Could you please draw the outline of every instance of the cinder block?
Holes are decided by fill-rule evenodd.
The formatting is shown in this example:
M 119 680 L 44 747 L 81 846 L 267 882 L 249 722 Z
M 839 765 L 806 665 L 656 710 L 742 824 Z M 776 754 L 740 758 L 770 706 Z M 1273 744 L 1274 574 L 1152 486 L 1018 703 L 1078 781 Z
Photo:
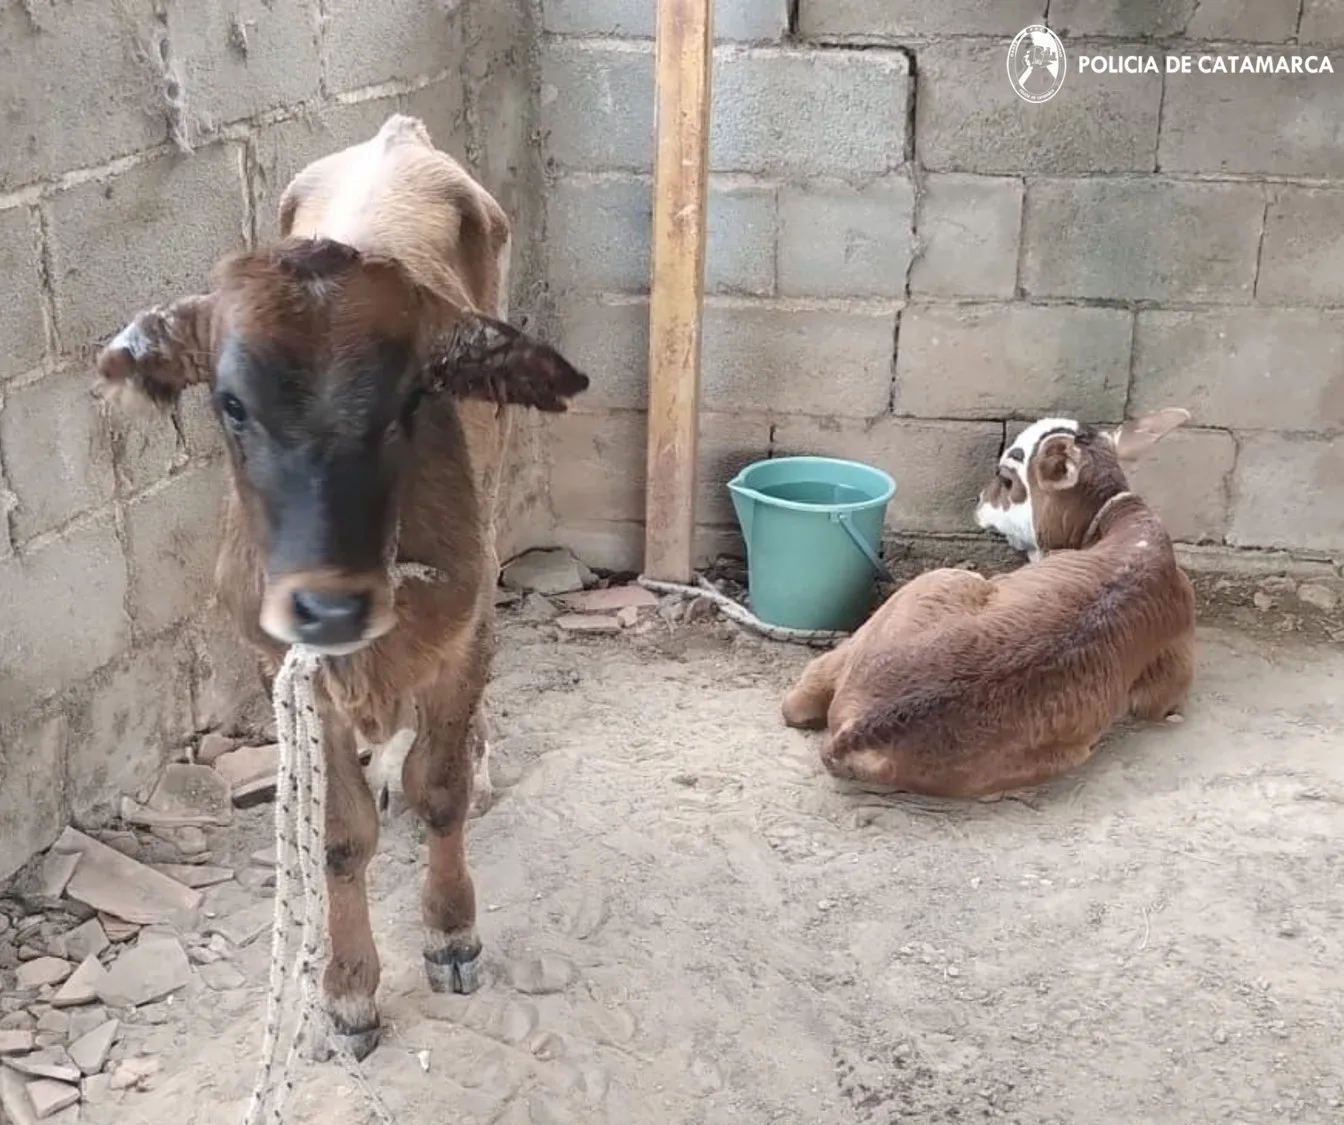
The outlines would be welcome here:
M 540 116 L 549 159 L 561 168 L 584 170 L 624 169 L 643 172 L 651 169 L 654 131 L 653 51 L 650 44 L 619 41 L 600 43 L 553 40 L 542 42 Z
M 1131 409 L 1134 413 L 1181 405 L 1191 411 L 1195 424 L 1235 429 L 1320 432 L 1344 430 L 1344 313 L 1334 311 L 1242 308 L 1201 312 L 1142 311 L 1138 314 Z
M 905 162 L 908 107 L 912 86 L 907 55 L 896 50 L 813 50 L 723 47 L 715 50 L 714 91 L 709 158 L 715 170 L 779 175 L 797 178 L 825 176 L 862 181 L 900 168 Z M 799 96 L 802 91 L 826 92 L 829 96 Z
M 914 190 L 907 176 L 885 176 L 858 189 L 837 181 L 813 179 L 804 184 L 789 184 L 780 188 L 779 291 L 784 296 L 900 298 L 904 293 L 906 276 L 913 252 Z
M 609 174 L 561 178 L 548 194 L 547 244 L 549 252 L 549 282 L 556 290 L 580 289 L 614 292 L 647 293 L 650 284 L 651 260 L 652 187 L 648 178 Z M 774 288 L 775 250 L 775 187 L 715 177 L 708 188 L 706 243 L 706 291 L 768 296 Z
M 899 51 L 829 51 L 723 46 L 714 51 L 714 93 L 709 158 L 712 170 L 801 177 L 822 176 L 862 180 L 900 168 L 905 158 L 907 104 L 911 85 L 907 57 Z M 653 51 L 646 42 L 552 40 L 544 45 L 542 63 L 542 125 L 549 138 L 549 155 L 559 167 L 572 169 L 649 171 L 653 145 Z M 829 90 L 838 96 L 799 99 L 799 89 Z
M 1344 0 L 1301 0 L 1302 6 L 1298 39 L 1300 43 L 1321 44 L 1334 44 L 1344 42 Z
M 7 393 L 0 414 L 0 446 L 4 452 L 7 475 L 18 502 L 11 516 L 17 540 L 21 542 L 54 528 L 82 512 L 101 505 L 112 497 L 115 487 L 110 445 L 99 407 L 90 394 L 87 372 L 81 370 L 50 376 Z
M 551 421 L 551 497 L 557 520 L 563 525 L 576 521 L 644 521 L 647 445 L 647 422 L 642 412 L 559 415 Z M 766 455 L 769 448 L 769 423 L 765 415 L 718 415 L 706 412 L 700 416 L 696 518 L 697 524 L 724 525 L 735 521 L 725 485 L 745 464 Z
M 226 5 L 213 0 L 177 0 L 165 6 L 168 51 L 182 80 L 184 102 L 203 122 L 221 126 L 284 105 L 316 98 L 319 92 L 320 68 L 317 25 L 309 6 L 301 0 L 238 0 Z
M 129 642 L 129 625 L 123 605 L 127 587 L 126 566 L 110 514 L 90 521 L 38 550 L 0 563 L 0 714 L 16 714 L 75 683 L 114 658 Z
M 1024 185 L 1020 179 L 950 174 L 927 175 L 916 221 L 921 252 L 910 273 L 911 292 L 938 296 L 1011 297 L 1015 294 Z
M 895 309 L 887 306 L 859 306 L 842 310 L 773 303 L 718 301 L 706 304 L 702 361 L 702 403 L 705 409 L 728 413 L 760 410 L 866 418 L 883 413 L 889 404 L 894 351 Z
M 897 532 L 952 533 L 974 531 L 973 511 L 980 490 L 994 472 L 1002 440 L 1002 426 L 993 423 L 917 421 L 887 417 L 869 425 L 832 419 L 789 417 L 780 420 L 774 429 L 775 456 L 809 454 L 857 459 L 884 469 L 894 477 L 898 488 L 888 510 L 887 526 Z
M 555 545 L 569 549 L 588 566 L 620 572 L 640 572 L 643 567 L 644 541 L 644 526 L 642 522 L 593 520 L 595 521 L 568 521 L 558 526 L 554 534 Z
M 134 415 L 113 409 L 106 412 L 105 426 L 121 487 L 127 493 L 137 492 L 168 476 L 187 459 L 186 449 L 179 447 L 177 432 L 168 414 L 151 413 Z
M 1012 90 L 1006 70 L 1006 43 L 989 46 L 941 43 L 919 50 L 917 125 L 918 156 L 926 170 L 999 174 L 1152 171 L 1157 147 L 1162 75 L 1088 75 L 1084 80 L 1075 72 L 1073 58 L 1060 95 L 1043 104 L 1027 104 Z M 1147 48 L 1116 46 L 1107 48 L 1116 53 L 1136 53 Z
M 72 351 L 120 328 L 137 310 L 201 290 L 216 260 L 243 242 L 243 190 L 240 177 L 240 146 L 216 144 L 187 155 L 164 156 L 107 182 L 85 184 L 58 195 L 50 204 L 53 268 L 58 323 L 64 347 Z
M 895 412 L 918 417 L 971 418 L 1037 417 L 1057 414 L 1091 420 L 1117 419 L 1123 414 L 1128 380 L 1133 314 L 1120 309 L 1015 305 L 908 306 L 902 313 L 898 340 Z
M 1235 546 L 1271 547 L 1339 553 L 1344 547 L 1344 443 L 1336 439 L 1306 439 L 1271 433 L 1239 434 L 1239 449 L 1234 480 L 1232 517 L 1227 541 Z
M 386 120 L 400 109 L 396 96 L 366 102 L 326 107 L 306 117 L 260 128 L 254 142 L 254 160 L 251 167 L 257 238 L 263 242 L 278 237 L 278 209 L 281 196 L 293 177 L 311 162 L 349 146 L 371 139 Z
M 1168 172 L 1220 172 L 1336 178 L 1344 177 L 1344 147 L 1340 144 L 1339 121 L 1344 115 L 1344 85 L 1333 74 L 1193 74 L 1168 76 L 1159 149 L 1160 168 Z M 1311 50 L 1274 52 L 1289 58 Z
M 63 713 L 57 713 L 20 721 L 11 713 L 0 732 L 0 820 L 6 828 L 0 835 L 0 880 L 7 879 L 33 856 L 49 847 L 59 836 L 68 819 L 63 780 L 69 739 L 69 725 Z
M 202 609 L 211 590 L 219 540 L 225 479 L 223 466 L 209 465 L 180 475 L 128 505 L 126 512 L 128 547 L 131 564 L 131 606 L 137 627 L 144 634 L 159 633 Z
M 604 35 L 637 38 L 653 38 L 655 31 L 655 5 L 644 0 L 542 0 L 543 28 L 546 32 L 565 35 Z M 714 35 L 717 41 L 778 41 L 784 37 L 788 26 L 788 0 L 719 0 L 713 6 Z
M 709 411 L 780 411 L 868 418 L 884 412 L 889 404 L 896 308 L 863 304 L 844 309 L 810 307 L 802 303 L 715 298 L 705 301 L 702 352 L 702 406 Z M 607 300 L 576 295 L 558 302 L 556 339 L 566 355 L 591 376 L 592 387 L 573 408 L 580 412 L 613 407 L 644 409 L 647 404 L 648 340 L 647 300 Z
M 4 106 L 4 143 L 0 147 L 0 192 L 80 167 L 91 167 L 166 141 L 165 107 L 156 91 L 156 72 L 136 57 L 137 38 L 154 25 L 148 2 L 137 0 L 127 4 L 93 4 L 81 6 L 77 18 L 67 6 L 17 2 L 0 6 L 0 106 Z M 54 107 L 68 108 L 68 112 L 54 112 Z
M 1145 498 L 1161 519 L 1172 538 L 1180 542 L 1221 542 L 1227 531 L 1231 481 L 1236 455 L 1236 443 L 1230 434 L 1216 431 L 1183 429 L 1171 433 L 1137 462 L 1124 468 L 1131 486 Z
M 1200 183 L 1138 178 L 1118 180 L 1045 180 L 1029 184 L 1025 211 L 1023 285 L 1028 295 L 1132 300 L 1245 301 L 1252 291 L 1264 204 L 1263 188 L 1253 184 Z
M 573 405 L 572 410 L 582 412 L 612 409 L 644 409 L 647 405 L 647 377 L 649 356 L 648 323 L 649 310 L 647 299 L 611 299 L 582 294 L 561 295 L 556 303 L 552 339 L 555 345 L 569 360 L 590 377 L 590 387 Z
M 1225 40 L 1266 43 L 1280 42 L 1292 37 L 1295 30 L 1299 0 L 1221 0 L 1211 3 L 1198 0 L 1160 0 L 1148 3 L 1131 3 L 1124 0 L 1052 0 L 1050 7 L 1050 25 L 1063 36 L 1150 37 L 1158 38 L 1179 36 L 1195 40 Z
M 406 80 L 433 75 L 460 66 L 464 57 L 463 4 L 426 4 L 416 0 L 327 0 L 323 44 L 325 49 L 327 86 L 333 91 L 347 91 L 394 80 Z
M 554 534 L 554 543 L 570 550 L 589 566 L 621 572 L 640 572 L 643 568 L 645 530 L 642 522 L 571 521 L 557 528 Z M 736 528 L 698 526 L 694 529 L 692 565 L 699 569 L 706 568 L 722 555 L 745 558 L 745 550 L 740 533 Z
M 1012 36 L 1026 26 L 1043 21 L 1046 7 L 1044 0 L 944 0 L 940 3 L 930 3 L 925 0 L 802 0 L 799 11 L 799 33 L 804 38 L 900 41 L 913 37 L 951 35 Z
M 1266 214 L 1263 245 L 1256 295 L 1263 302 L 1279 304 L 1338 304 L 1344 302 L 1344 190 L 1278 187 Z
M 84 826 L 106 824 L 117 817 L 120 795 L 140 793 L 154 782 L 160 769 L 192 735 L 191 688 L 192 652 L 183 638 L 172 635 L 133 651 L 112 666 L 99 672 L 81 692 L 81 705 L 74 715 L 75 733 L 68 756 L 69 799 L 73 816 Z
M 38 225 L 36 213 L 28 208 L 16 208 L 0 213 L 0 338 L 5 344 L 0 350 L 0 379 L 33 369 L 40 364 L 45 348 L 45 332 L 42 313 Z

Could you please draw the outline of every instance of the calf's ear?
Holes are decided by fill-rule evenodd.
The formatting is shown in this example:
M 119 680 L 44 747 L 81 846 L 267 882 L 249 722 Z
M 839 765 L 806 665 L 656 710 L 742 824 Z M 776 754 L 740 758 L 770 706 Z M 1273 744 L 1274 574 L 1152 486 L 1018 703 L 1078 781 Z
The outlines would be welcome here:
M 1113 432 L 1112 436 L 1119 459 L 1123 461 L 1134 461 L 1167 434 L 1190 420 L 1191 413 L 1184 408 L 1172 407 L 1158 410 L 1125 422 Z
M 435 348 L 429 364 L 430 390 L 445 392 L 455 397 L 530 407 L 549 412 L 566 412 L 571 399 L 588 388 L 590 379 L 567 361 L 556 349 L 504 322 L 477 314 L 459 319 L 450 336 Z
M 1081 452 L 1073 435 L 1059 435 L 1048 438 L 1034 455 L 1035 469 L 1041 486 L 1049 491 L 1061 491 L 1075 486 L 1080 474 Z
M 105 400 L 123 407 L 144 400 L 161 408 L 170 408 L 187 385 L 210 381 L 212 317 L 215 299 L 213 294 L 188 296 L 168 304 L 141 311 L 102 348 L 96 360 L 97 380 L 94 390 Z

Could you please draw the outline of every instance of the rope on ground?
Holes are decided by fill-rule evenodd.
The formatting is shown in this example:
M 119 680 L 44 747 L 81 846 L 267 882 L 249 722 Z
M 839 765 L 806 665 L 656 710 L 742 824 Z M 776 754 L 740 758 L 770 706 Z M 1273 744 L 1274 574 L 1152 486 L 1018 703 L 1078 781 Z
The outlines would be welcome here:
M 704 575 L 696 574 L 696 586 L 650 579 L 642 575 L 637 578 L 637 584 L 655 593 L 678 594 L 687 598 L 703 597 L 715 604 L 726 617 L 772 640 L 806 645 L 810 647 L 830 647 L 851 635 L 843 631 L 798 629 L 770 624 L 760 620 L 741 604 L 719 590 Z
M 304 644 L 290 646 L 272 689 L 280 753 L 275 812 L 275 839 L 277 867 L 267 1007 L 260 1064 L 245 1116 L 245 1125 L 261 1125 L 270 1094 L 269 1122 L 283 1125 L 285 1100 L 293 1089 L 293 1073 L 305 1031 L 324 1037 L 372 1106 L 380 1125 L 394 1125 L 394 1118 L 353 1055 L 333 1034 L 320 1000 L 319 969 L 326 962 L 327 920 L 325 819 L 326 767 L 322 724 L 316 701 L 316 683 L 322 656 Z M 286 965 L 290 963 L 290 937 L 296 925 L 301 926 L 301 942 L 289 975 L 299 990 L 298 1014 L 280 1075 L 274 1073 L 286 992 Z M 443 574 L 431 567 L 411 563 L 391 567 L 394 588 L 409 579 L 436 581 Z M 298 919 L 291 901 L 297 887 L 301 897 Z

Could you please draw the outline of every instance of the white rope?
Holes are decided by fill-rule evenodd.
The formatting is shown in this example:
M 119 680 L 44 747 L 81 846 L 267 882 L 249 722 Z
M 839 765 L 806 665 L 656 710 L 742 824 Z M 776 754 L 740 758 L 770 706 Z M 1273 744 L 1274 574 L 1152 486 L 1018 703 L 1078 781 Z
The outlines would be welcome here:
M 395 1125 L 386 1104 L 368 1082 L 357 1059 L 337 1037 L 321 1004 L 318 970 L 326 963 L 328 934 L 325 859 L 326 764 L 322 725 L 316 702 L 316 682 L 322 659 L 320 652 L 297 643 L 290 647 L 272 688 L 280 754 L 275 811 L 275 839 L 277 867 L 268 996 L 261 1059 L 245 1117 L 245 1125 L 260 1125 L 266 1112 L 267 1094 L 271 1095 L 268 1119 L 274 1125 L 283 1125 L 285 1100 L 293 1088 L 293 1074 L 303 1034 L 311 1025 L 314 1036 L 324 1037 L 371 1103 L 379 1123 Z M 290 936 L 296 925 L 301 926 L 301 941 L 290 974 L 299 991 L 298 1015 L 278 1080 L 274 1073 L 286 989 L 285 968 L 290 962 Z M 407 580 L 438 581 L 443 573 L 422 564 L 406 563 L 389 566 L 394 589 Z M 298 918 L 291 900 L 297 886 L 301 897 Z
M 705 597 L 716 605 L 726 617 L 771 639 L 791 643 L 798 643 L 813 647 L 830 647 L 848 637 L 849 633 L 843 631 L 800 629 L 775 625 L 763 622 L 738 602 L 721 592 L 706 577 L 697 574 L 695 586 L 650 579 L 639 575 L 637 584 L 654 592 L 676 594 L 689 598 Z

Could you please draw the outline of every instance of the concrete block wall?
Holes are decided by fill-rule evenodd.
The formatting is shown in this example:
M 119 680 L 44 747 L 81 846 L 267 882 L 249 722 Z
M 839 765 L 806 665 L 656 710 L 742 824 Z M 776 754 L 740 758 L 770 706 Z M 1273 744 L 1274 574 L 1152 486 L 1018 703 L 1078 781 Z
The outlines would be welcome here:
M 909 539 L 974 534 L 970 509 L 1004 442 L 1032 416 L 1060 412 L 1103 423 L 1161 405 L 1187 405 L 1195 417 L 1131 474 L 1181 541 L 1232 548 L 1275 548 L 1339 561 L 1344 552 L 1344 143 L 1344 19 L 1329 0 L 1182 0 L 1126 4 L 1088 0 L 721 0 L 717 2 L 699 511 L 702 561 L 735 538 L 722 484 L 742 463 L 767 454 L 814 452 L 864 456 L 898 478 L 889 530 Z M 595 381 L 581 409 L 551 426 L 552 499 L 559 535 L 595 563 L 636 568 L 641 560 L 653 75 L 652 6 L 643 0 L 542 0 L 541 113 L 549 178 L 546 219 L 554 334 Z M 1331 54 L 1335 75 L 1079 74 L 1082 51 L 1124 54 L 1205 53 Z M 1030 23 L 1047 20 L 1066 42 L 1070 69 L 1062 92 L 1042 106 L 1019 101 L 1004 76 L 1008 39 Z
M 153 778 L 160 763 L 198 729 L 260 720 L 253 667 L 208 605 L 224 476 L 222 446 L 202 390 L 188 394 L 175 417 L 126 423 L 104 417 L 89 395 L 95 346 L 141 307 L 200 287 L 220 254 L 274 234 L 277 195 L 307 160 L 370 136 L 393 111 L 424 117 L 437 143 L 470 165 L 515 217 L 514 293 L 525 297 L 537 284 L 530 234 L 541 164 L 529 148 L 533 35 L 530 6 L 473 0 L 427 5 L 398 0 L 133 0 L 111 5 L 38 0 L 0 5 L 0 102 L 5 108 L 5 143 L 0 146 L 0 879 L 53 839 L 66 819 L 94 824 Z M 538 439 L 525 427 L 509 493 L 513 533 L 545 490 L 544 475 L 528 466 Z

